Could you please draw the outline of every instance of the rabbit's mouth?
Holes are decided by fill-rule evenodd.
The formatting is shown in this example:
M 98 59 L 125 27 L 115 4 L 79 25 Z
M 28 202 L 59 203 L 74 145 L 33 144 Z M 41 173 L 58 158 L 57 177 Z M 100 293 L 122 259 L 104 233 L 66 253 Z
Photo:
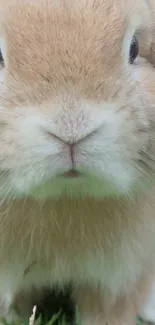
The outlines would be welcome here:
M 76 178 L 81 176 L 82 174 L 74 169 L 70 169 L 69 171 L 65 172 L 62 176 L 69 178 Z

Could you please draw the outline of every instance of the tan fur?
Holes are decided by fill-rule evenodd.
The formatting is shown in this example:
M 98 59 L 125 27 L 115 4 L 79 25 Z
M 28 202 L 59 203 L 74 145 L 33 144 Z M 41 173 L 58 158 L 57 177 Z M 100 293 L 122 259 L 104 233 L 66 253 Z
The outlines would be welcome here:
M 34 285 L 39 291 L 43 286 L 57 284 L 62 287 L 71 281 L 74 288 L 73 296 L 81 311 L 83 325 L 91 324 L 96 325 L 106 324 L 107 319 L 110 325 L 134 325 L 137 312 L 142 314 L 149 299 L 152 285 L 154 281 L 155 260 L 154 258 L 155 244 L 155 93 L 154 89 L 155 75 L 152 67 L 153 29 L 153 11 L 146 1 L 141 0 L 45 0 L 0 0 L 0 46 L 6 64 L 0 68 L 0 192 L 1 202 L 0 225 L 0 282 L 1 314 L 11 318 L 11 305 L 20 291 L 28 292 Z M 139 39 L 141 57 L 132 66 L 128 63 L 130 44 L 135 33 Z M 70 145 L 74 146 L 74 157 L 75 167 L 83 174 L 79 178 L 70 180 L 60 175 L 72 168 L 71 160 Z M 144 318 L 152 320 L 148 313 Z

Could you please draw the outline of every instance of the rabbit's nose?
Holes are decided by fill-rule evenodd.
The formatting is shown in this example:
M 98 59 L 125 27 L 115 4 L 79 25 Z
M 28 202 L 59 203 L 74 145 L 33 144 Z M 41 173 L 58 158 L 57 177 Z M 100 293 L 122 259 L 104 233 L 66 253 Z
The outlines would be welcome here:
M 69 145 L 70 145 L 71 151 L 72 152 L 73 147 L 78 143 L 85 139 L 89 137 L 94 133 L 96 132 L 96 130 L 88 129 L 89 128 L 85 129 L 83 127 L 80 131 L 80 127 L 79 130 L 75 128 L 75 131 L 74 128 L 58 128 L 56 129 L 52 127 L 47 127 L 49 128 L 45 129 L 44 130 L 51 140 L 55 140 L 63 142 Z

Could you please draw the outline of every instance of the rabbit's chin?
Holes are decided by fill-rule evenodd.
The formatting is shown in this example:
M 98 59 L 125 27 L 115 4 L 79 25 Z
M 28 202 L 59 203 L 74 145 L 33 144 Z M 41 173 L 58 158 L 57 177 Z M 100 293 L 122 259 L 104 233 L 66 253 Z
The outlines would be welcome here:
M 141 185 L 133 182 L 132 178 L 124 180 L 119 179 L 112 180 L 108 180 L 103 177 L 99 177 L 82 173 L 72 177 L 65 175 L 61 175 L 53 177 L 51 179 L 40 182 L 36 185 L 32 184 L 23 179 L 16 180 L 16 184 L 14 183 L 11 191 L 1 192 L 1 197 L 9 198 L 10 197 L 15 198 L 13 199 L 28 197 L 41 200 L 63 198 L 61 197 L 76 198 L 89 198 L 100 199 L 110 197 L 114 197 L 119 198 L 124 196 L 128 197 L 136 193 L 141 189 Z M 147 185 L 146 182 L 144 188 L 150 186 L 149 181 Z
M 34 198 L 43 200 L 52 198 L 54 199 L 64 197 L 73 198 L 71 199 L 78 198 L 92 198 L 97 199 L 110 198 L 119 198 L 123 197 L 130 198 L 134 196 L 139 192 L 144 191 L 152 186 L 152 182 L 146 182 L 144 187 L 142 188 L 140 184 L 135 184 L 131 187 L 127 188 L 121 188 L 115 184 L 109 183 L 105 181 L 101 180 L 91 179 L 92 180 L 86 178 L 79 180 L 61 182 L 63 181 L 61 179 L 57 180 L 51 180 L 51 183 L 49 182 L 34 189 L 33 189 L 26 195 Z
M 27 197 L 41 200 L 63 198 L 61 197 L 76 198 L 87 198 L 87 197 L 100 199 L 110 197 L 129 197 L 135 195 L 136 192 L 145 191 L 154 184 L 154 173 L 149 175 L 148 173 L 137 172 L 132 164 L 123 163 L 121 160 L 110 160 L 104 164 L 99 164 L 91 163 L 91 158 L 85 167 L 80 165 L 73 169 L 62 164 L 61 167 L 51 170 L 48 168 L 39 169 L 31 168 L 23 169 L 23 174 L 17 165 L 17 170 L 11 171 L 6 174 L 0 174 L 0 198 L 8 199 L 25 198 Z
M 52 177 L 43 181 L 29 182 L 28 178 L 20 178 L 12 179 L 10 185 L 10 182 L 0 183 L 0 199 L 16 199 L 20 198 L 29 197 L 41 200 L 49 199 L 53 198 L 54 199 L 62 197 L 77 198 L 93 197 L 100 199 L 104 197 L 115 196 L 121 196 L 128 193 L 129 189 L 130 191 L 129 183 L 120 184 L 120 179 L 119 184 L 115 182 L 111 182 L 103 177 L 98 177 L 93 175 L 81 173 L 73 177 L 66 175 L 60 175 Z
M 72 198 L 85 197 L 83 198 L 88 197 L 101 198 L 111 196 L 119 196 L 123 194 L 119 188 L 114 184 L 108 182 L 102 179 L 97 178 L 83 175 L 80 176 L 75 178 L 67 178 L 60 177 L 54 178 L 50 181 L 45 183 L 46 184 L 42 184 L 36 188 L 32 189 L 29 194 L 35 197 L 40 199 L 44 199 L 53 197 L 54 198 L 66 196 Z

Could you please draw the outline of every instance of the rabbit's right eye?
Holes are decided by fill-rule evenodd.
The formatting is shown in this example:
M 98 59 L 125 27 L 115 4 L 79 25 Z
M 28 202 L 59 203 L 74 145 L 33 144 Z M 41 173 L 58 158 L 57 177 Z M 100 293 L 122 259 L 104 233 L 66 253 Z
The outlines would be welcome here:
M 134 36 L 131 43 L 130 48 L 129 57 L 129 61 L 131 64 L 134 63 L 134 62 L 138 55 L 139 51 L 139 44 L 137 38 Z
M 3 56 L 1 50 L 0 51 L 0 64 L 4 64 L 4 61 Z

